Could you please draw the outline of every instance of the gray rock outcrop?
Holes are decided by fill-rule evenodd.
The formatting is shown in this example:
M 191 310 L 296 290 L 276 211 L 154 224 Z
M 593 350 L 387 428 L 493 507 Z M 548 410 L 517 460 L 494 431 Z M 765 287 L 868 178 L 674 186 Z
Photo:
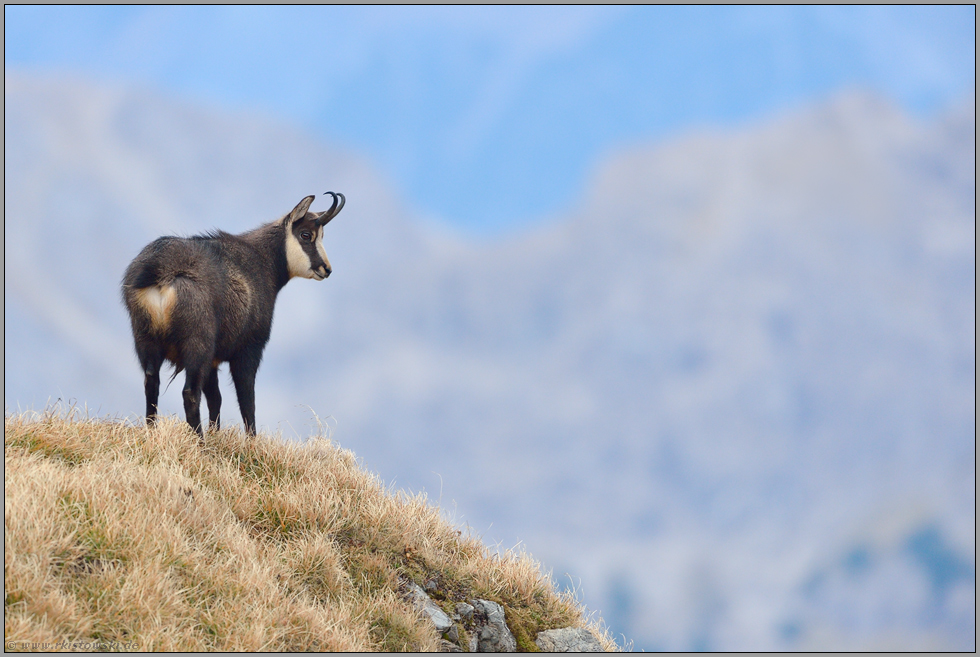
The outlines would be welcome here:
M 413 582 L 403 580 L 407 597 L 418 610 L 430 621 L 440 637 L 440 648 L 442 652 L 459 652 L 465 643 L 470 652 L 516 652 L 517 642 L 506 623 L 505 612 L 501 605 L 491 601 L 479 599 L 456 603 L 452 617 L 430 598 L 425 589 Z M 467 635 L 461 634 L 464 629 Z
M 495 602 L 479 599 L 471 600 L 473 610 L 474 633 L 470 639 L 470 652 L 516 652 L 517 644 L 515 638 L 507 626 L 503 607 Z
M 602 646 L 593 634 L 584 628 L 568 628 L 549 630 L 538 633 L 535 643 L 543 652 L 604 652 Z

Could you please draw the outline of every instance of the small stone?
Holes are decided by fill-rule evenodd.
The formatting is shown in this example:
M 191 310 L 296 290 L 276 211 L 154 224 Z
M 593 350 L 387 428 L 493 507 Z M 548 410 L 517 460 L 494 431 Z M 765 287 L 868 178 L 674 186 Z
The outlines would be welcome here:
M 454 624 L 444 635 L 446 639 L 454 643 L 458 643 L 459 639 L 459 633 L 457 628 Z
M 462 619 L 467 620 L 471 620 L 473 616 L 474 607 L 464 602 L 461 602 L 456 604 L 455 608 L 457 613 Z
M 438 585 L 435 579 L 431 579 L 426 581 L 424 587 L 427 592 L 433 592 L 438 590 Z
M 604 652 L 602 646 L 592 633 L 585 629 L 568 627 L 560 629 L 549 630 L 538 633 L 535 643 L 543 652 Z
M 427 596 L 423 589 L 413 582 L 408 582 L 407 587 L 410 596 L 416 607 L 426 615 L 432 622 L 436 630 L 440 635 L 446 632 L 453 627 L 453 622 L 441 608 Z
M 461 653 L 462 651 L 460 647 L 453 643 L 444 639 L 440 639 L 440 652 Z

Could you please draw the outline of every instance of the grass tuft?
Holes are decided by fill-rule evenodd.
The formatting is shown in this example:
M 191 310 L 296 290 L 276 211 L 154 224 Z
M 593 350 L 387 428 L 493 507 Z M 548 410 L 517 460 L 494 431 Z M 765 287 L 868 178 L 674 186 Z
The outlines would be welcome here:
M 361 469 L 354 455 L 319 436 L 300 446 L 265 435 L 250 440 L 233 428 L 208 435 L 203 446 L 182 420 L 164 418 L 153 428 L 49 412 L 5 416 L 5 648 L 95 650 L 203 651 L 436 651 L 440 643 L 435 631 L 403 597 L 404 580 L 438 583 L 431 597 L 451 613 L 455 602 L 481 597 L 502 604 L 520 650 L 535 651 L 534 639 L 540 630 L 569 626 L 590 627 L 610 651 L 616 648 L 606 632 L 583 617 L 583 608 L 570 593 L 560 593 L 526 553 L 497 553 L 445 521 L 422 495 L 411 496 L 387 489 L 376 476 Z

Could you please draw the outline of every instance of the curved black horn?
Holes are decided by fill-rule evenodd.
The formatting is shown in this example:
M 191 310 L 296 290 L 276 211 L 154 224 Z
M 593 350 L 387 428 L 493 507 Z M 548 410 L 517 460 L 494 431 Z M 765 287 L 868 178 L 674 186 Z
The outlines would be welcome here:
M 330 209 L 321 214 L 316 220 L 317 225 L 323 226 L 336 216 L 343 208 L 346 201 L 345 196 L 341 193 L 336 193 L 329 191 L 323 194 L 330 194 L 333 198 L 333 202 Z

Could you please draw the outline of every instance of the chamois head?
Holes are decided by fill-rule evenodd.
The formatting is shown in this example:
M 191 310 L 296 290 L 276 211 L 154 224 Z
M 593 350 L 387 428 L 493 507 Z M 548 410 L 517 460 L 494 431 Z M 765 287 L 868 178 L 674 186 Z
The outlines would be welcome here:
M 329 276 L 332 270 L 322 245 L 323 227 L 340 212 L 345 203 L 344 194 L 325 192 L 333 197 L 332 207 L 321 213 L 307 212 L 315 197 L 311 195 L 304 198 L 298 204 L 283 220 L 286 237 L 286 253 L 290 277 L 301 277 L 322 280 Z

